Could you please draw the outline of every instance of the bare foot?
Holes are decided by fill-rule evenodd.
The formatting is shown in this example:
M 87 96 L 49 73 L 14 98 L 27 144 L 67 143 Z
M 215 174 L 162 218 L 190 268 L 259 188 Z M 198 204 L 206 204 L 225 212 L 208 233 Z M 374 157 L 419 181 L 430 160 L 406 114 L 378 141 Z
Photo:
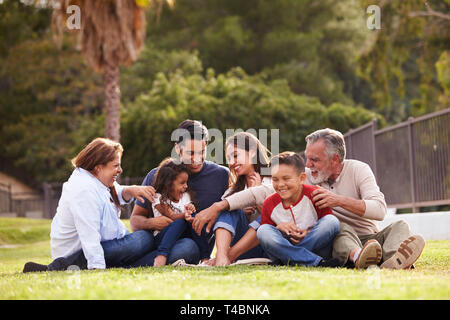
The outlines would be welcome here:
M 155 258 L 153 266 L 156 267 L 160 267 L 166 265 L 167 259 L 168 258 L 162 255 L 159 255 Z
M 229 258 L 225 255 L 221 255 L 217 254 L 215 260 L 215 266 L 226 266 L 230 264 L 230 262 Z

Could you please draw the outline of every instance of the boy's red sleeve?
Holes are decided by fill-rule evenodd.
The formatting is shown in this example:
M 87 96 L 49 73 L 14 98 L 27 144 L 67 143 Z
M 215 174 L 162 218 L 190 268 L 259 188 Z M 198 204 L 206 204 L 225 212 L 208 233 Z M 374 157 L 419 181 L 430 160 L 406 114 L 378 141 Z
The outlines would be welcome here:
M 312 193 L 314 190 L 318 189 L 318 187 L 304 184 L 303 187 L 303 191 L 308 197 L 313 204 L 315 209 L 317 213 L 318 219 L 320 219 L 326 215 L 330 214 L 334 214 L 333 213 L 331 208 L 327 208 L 321 209 L 316 206 L 313 200 Z
M 272 213 L 273 209 L 273 204 L 270 198 L 267 198 L 264 202 L 262 207 L 261 216 L 261 225 L 265 224 L 269 224 L 275 226 L 277 225 L 272 221 L 270 217 Z
M 318 219 L 320 219 L 326 215 L 331 214 L 333 214 L 332 209 L 328 207 L 326 208 L 320 209 L 316 206 L 314 205 L 315 208 L 317 213 Z

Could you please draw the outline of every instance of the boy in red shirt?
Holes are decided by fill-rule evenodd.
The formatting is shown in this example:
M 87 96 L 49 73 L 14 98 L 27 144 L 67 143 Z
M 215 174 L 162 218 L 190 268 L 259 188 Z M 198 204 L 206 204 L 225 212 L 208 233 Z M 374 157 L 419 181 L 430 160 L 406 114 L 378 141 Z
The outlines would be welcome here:
M 271 160 L 273 186 L 276 192 L 264 201 L 261 214 L 261 225 L 257 232 L 259 243 L 264 250 L 273 261 L 288 265 L 297 265 L 331 267 L 339 267 L 339 261 L 335 259 L 324 260 L 322 256 L 328 256 L 331 252 L 331 248 L 334 238 L 339 232 L 339 221 L 332 213 L 330 208 L 320 209 L 314 206 L 311 193 L 318 187 L 303 184 L 306 178 L 304 161 L 299 155 L 293 152 L 283 152 Z

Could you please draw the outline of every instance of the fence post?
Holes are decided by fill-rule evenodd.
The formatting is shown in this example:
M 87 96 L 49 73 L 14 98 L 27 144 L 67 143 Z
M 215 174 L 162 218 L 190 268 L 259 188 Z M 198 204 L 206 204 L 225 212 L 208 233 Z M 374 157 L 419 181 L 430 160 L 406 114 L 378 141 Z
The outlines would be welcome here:
M 413 145 L 414 140 L 412 128 L 414 118 L 409 116 L 408 121 L 408 133 L 409 155 L 410 173 L 411 191 L 412 209 L 413 213 L 417 213 L 418 212 L 418 208 L 416 206 L 415 179 L 415 172 L 414 167 L 415 163 L 414 154 L 414 143 Z
M 346 154 L 347 159 L 353 159 L 352 150 L 352 129 L 350 128 L 348 132 L 348 142 L 346 147 L 346 151 L 347 155 Z
M 373 166 L 373 170 L 376 180 L 377 181 L 378 181 L 377 168 L 376 153 L 375 136 L 375 132 L 377 129 L 377 120 L 375 117 L 372 121 L 372 152 Z
M 51 218 L 51 200 L 52 194 L 51 185 L 45 182 L 43 182 L 44 200 L 44 218 L 52 219 Z
M 10 184 L 8 184 L 8 199 L 9 203 L 8 208 L 9 206 L 9 212 L 12 213 L 13 211 L 13 206 L 12 189 L 12 185 Z

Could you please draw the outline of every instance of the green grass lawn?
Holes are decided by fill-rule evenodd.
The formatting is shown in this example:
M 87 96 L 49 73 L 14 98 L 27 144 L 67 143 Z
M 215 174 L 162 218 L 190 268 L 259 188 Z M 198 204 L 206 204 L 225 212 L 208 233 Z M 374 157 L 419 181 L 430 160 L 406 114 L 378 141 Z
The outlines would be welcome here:
M 24 263 L 30 261 L 47 264 L 51 262 L 49 242 L 50 221 L 13 218 L 0 218 L 0 299 L 193 299 L 197 300 L 210 299 L 367 299 L 450 299 L 450 241 L 428 241 L 421 258 L 416 262 L 414 270 L 400 271 L 373 269 L 362 271 L 346 269 L 330 269 L 298 267 L 244 266 L 201 268 L 176 267 L 98 270 L 92 271 L 35 273 L 21 274 Z

